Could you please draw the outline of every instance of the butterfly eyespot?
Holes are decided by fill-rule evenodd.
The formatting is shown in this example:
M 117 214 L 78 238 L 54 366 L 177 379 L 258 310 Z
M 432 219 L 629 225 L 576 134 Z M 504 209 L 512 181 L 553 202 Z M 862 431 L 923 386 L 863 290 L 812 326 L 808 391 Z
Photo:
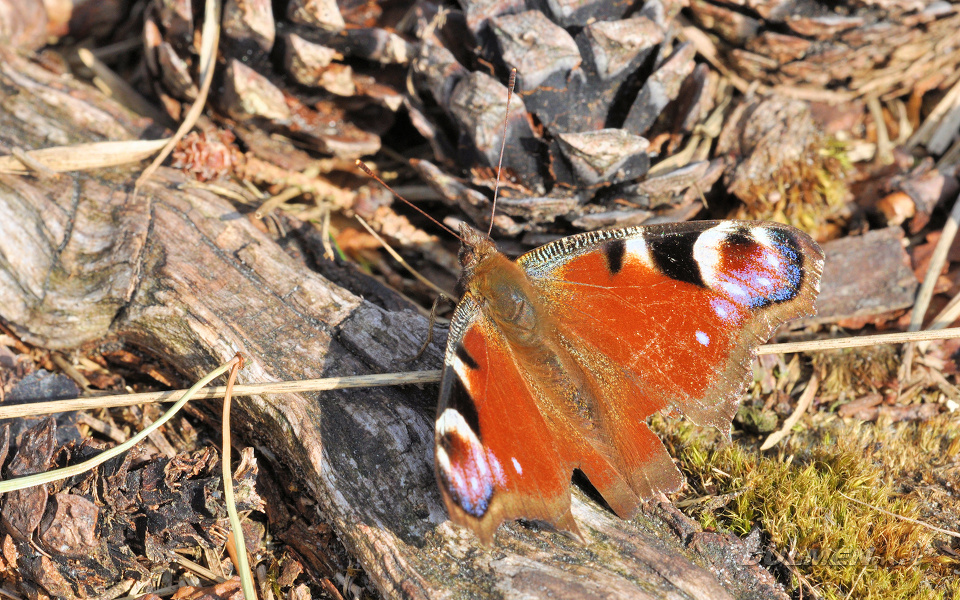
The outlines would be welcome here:
M 496 487 L 505 487 L 507 482 L 502 466 L 494 454 L 485 448 L 459 412 L 451 409 L 443 411 L 437 422 L 437 440 L 435 454 L 438 475 L 455 503 L 472 516 L 480 518 L 487 512 Z
M 705 286 L 722 292 L 735 303 L 753 309 L 759 309 L 794 299 L 801 290 L 803 281 L 803 255 L 796 239 L 790 232 L 768 227 L 747 228 L 724 222 L 701 233 L 694 244 L 693 255 L 698 265 Z

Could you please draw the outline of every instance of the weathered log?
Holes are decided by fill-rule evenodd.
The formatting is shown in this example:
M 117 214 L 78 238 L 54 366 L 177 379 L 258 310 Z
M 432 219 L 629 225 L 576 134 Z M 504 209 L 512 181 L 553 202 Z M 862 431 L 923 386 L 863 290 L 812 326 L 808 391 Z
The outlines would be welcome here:
M 68 348 L 113 335 L 167 360 L 188 377 L 195 377 L 240 351 L 250 359 L 240 378 L 243 382 L 351 375 L 398 370 L 397 360 L 413 355 L 426 333 L 426 321 L 413 310 L 386 310 L 299 264 L 226 200 L 206 191 L 180 186 L 189 180 L 179 171 L 164 168 L 135 194 L 133 185 L 139 169 L 114 169 L 55 177 L 0 175 L 0 317 L 27 342 L 50 348 Z M 432 463 L 434 386 L 426 389 L 372 389 L 252 397 L 236 402 L 234 429 L 261 453 L 263 469 L 280 464 L 306 483 L 322 514 L 387 598 L 509 597 L 610 598 L 785 598 L 770 574 L 749 559 L 750 545 L 730 536 L 703 533 L 668 504 L 650 503 L 635 521 L 622 521 L 577 489 L 572 508 L 588 543 L 514 522 L 500 530 L 495 551 L 482 549 L 472 535 L 449 524 L 435 484 Z M 8 55 L 0 65 L 0 151 L 140 136 L 148 126 L 93 89 L 20 58 Z M 440 352 L 435 346 L 421 362 L 422 367 L 437 368 Z

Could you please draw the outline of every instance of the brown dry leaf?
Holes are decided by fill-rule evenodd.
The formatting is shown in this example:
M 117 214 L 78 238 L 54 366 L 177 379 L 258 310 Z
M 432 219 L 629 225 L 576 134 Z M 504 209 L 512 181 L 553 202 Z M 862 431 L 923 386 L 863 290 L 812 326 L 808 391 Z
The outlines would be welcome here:
M 336 243 L 345 253 L 350 254 L 365 250 L 376 249 L 380 248 L 380 243 L 371 235 L 353 228 L 345 228 L 336 237 Z

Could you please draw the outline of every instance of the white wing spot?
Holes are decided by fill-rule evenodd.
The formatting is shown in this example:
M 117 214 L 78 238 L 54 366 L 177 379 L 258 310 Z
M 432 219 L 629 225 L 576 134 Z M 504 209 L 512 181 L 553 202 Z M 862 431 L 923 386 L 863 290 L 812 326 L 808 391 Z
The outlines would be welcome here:
M 711 307 L 715 313 L 722 321 L 727 322 L 737 317 L 738 311 L 735 306 L 731 301 L 718 297 L 710 300 Z
M 719 250 L 723 243 L 736 228 L 734 222 L 723 222 L 701 233 L 694 244 L 693 255 L 699 267 L 703 281 L 709 287 L 715 287 L 721 280 L 718 271 L 721 257 Z
M 458 375 L 461 381 L 466 382 L 471 381 L 467 375 L 467 370 L 466 366 L 459 356 L 458 357 L 455 352 L 452 354 L 451 361 L 454 372 Z
M 453 433 L 473 444 L 474 442 L 479 445 L 479 441 L 461 413 L 455 409 L 451 408 L 445 409 L 436 422 L 436 431 L 441 435 L 448 433 Z
M 488 450 L 486 452 L 486 458 L 491 471 L 491 473 L 496 482 L 502 487 L 506 487 L 506 478 L 502 466 L 492 451 Z
M 705 332 L 697 330 L 695 334 L 696 339 L 704 346 L 708 346 L 710 342 L 709 336 Z
M 745 298 L 749 296 L 748 292 L 740 285 L 727 281 L 718 281 L 717 283 L 722 290 L 732 296 L 736 296 Z
M 441 471 L 449 474 L 452 470 L 448 454 L 441 446 L 437 445 L 435 449 L 436 450 L 435 455 L 436 460 Z
M 511 458 L 515 470 L 517 474 L 522 475 L 523 471 L 521 466 L 518 460 L 514 457 Z
M 750 235 L 756 242 L 771 250 L 775 250 L 775 244 L 773 239 L 770 235 L 769 230 L 764 226 L 750 227 Z
M 651 258 L 649 248 L 645 240 L 642 236 L 638 236 L 631 239 L 626 240 L 625 248 L 626 250 L 626 254 L 639 260 L 646 266 L 652 266 L 653 262 Z

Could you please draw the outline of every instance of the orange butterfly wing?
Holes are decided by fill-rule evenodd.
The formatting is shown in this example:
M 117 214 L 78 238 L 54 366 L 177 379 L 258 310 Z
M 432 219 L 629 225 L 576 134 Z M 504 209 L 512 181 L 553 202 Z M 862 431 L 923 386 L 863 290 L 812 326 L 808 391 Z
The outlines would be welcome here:
M 458 306 L 451 324 L 450 335 L 441 382 L 441 398 L 435 432 L 435 460 L 437 479 L 452 521 L 472 529 L 486 544 L 491 543 L 495 529 L 502 521 L 520 518 L 543 521 L 575 533 L 578 529 L 570 513 L 570 480 L 574 468 L 582 468 L 599 489 L 606 490 L 611 498 L 628 497 L 629 508 L 612 504 L 620 515 L 639 501 L 626 480 L 619 475 L 622 467 L 609 458 L 613 454 L 603 441 L 585 436 L 576 419 L 550 407 L 551 390 L 531 374 L 501 329 L 481 311 L 477 299 L 467 294 Z M 677 470 L 664 450 L 663 458 L 670 469 Z M 656 445 L 661 442 L 641 423 Z
M 446 354 L 436 435 L 437 479 L 453 521 L 471 528 L 487 543 L 501 521 L 516 518 L 540 519 L 576 532 L 569 510 L 571 470 L 581 468 L 617 515 L 631 517 L 641 498 L 677 489 L 683 481 L 665 448 L 643 421 L 662 408 L 676 408 L 696 422 L 728 431 L 756 348 L 782 321 L 812 313 L 822 265 L 822 252 L 805 234 L 787 226 L 729 222 L 699 222 L 583 234 L 563 239 L 523 255 L 517 262 L 531 285 L 527 304 L 539 306 L 538 334 L 530 345 L 488 315 L 493 300 L 467 294 L 454 315 Z

